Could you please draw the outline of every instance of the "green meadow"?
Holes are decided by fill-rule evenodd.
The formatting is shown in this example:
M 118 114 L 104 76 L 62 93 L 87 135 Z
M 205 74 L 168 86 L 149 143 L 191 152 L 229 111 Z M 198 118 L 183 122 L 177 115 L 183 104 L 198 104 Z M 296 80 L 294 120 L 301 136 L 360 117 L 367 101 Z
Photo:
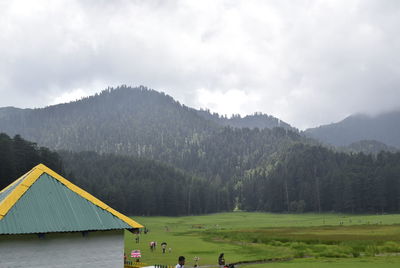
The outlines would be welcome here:
M 137 221 L 146 226 L 150 231 L 146 234 L 142 233 L 138 244 L 135 240 L 135 235 L 127 231 L 125 237 L 125 252 L 130 255 L 131 250 L 140 249 L 142 254 L 141 262 L 151 265 L 157 264 L 170 265 L 176 265 L 178 256 L 182 255 L 186 257 L 188 267 L 193 267 L 195 257 L 199 257 L 199 266 L 217 265 L 218 254 L 223 252 L 227 263 L 259 261 L 268 261 L 263 263 L 251 264 L 241 264 L 241 267 L 259 268 L 266 267 L 288 268 L 293 267 L 390 267 L 400 267 L 400 215 L 353 215 L 331 214 L 280 214 L 264 213 L 232 212 L 198 216 L 172 217 L 132 217 Z M 155 251 L 151 251 L 149 245 L 150 241 L 156 241 L 158 245 Z M 162 241 L 167 243 L 167 252 L 163 255 L 161 247 Z

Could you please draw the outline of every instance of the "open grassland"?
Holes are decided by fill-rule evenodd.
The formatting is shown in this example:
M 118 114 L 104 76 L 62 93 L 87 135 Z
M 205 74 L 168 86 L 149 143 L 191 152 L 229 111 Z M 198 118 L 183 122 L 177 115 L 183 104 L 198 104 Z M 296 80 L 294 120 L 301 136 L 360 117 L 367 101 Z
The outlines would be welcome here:
M 286 262 L 268 263 L 248 265 L 243 265 L 239 267 L 243 268 L 303 268 L 374 268 L 378 267 L 389 268 L 396 268 L 400 267 L 400 257 L 366 257 L 364 258 L 342 258 L 338 259 L 334 258 L 320 259 L 296 259 L 292 261 Z
M 233 212 L 199 216 L 177 217 L 133 217 L 139 222 L 144 225 L 151 231 L 147 234 L 141 234 L 139 243 L 135 243 L 135 235 L 127 232 L 125 238 L 125 250 L 128 254 L 132 249 L 140 249 L 142 253 L 141 261 L 150 264 L 163 264 L 174 265 L 179 255 L 186 255 L 188 267 L 193 266 L 195 256 L 200 258 L 199 265 L 216 265 L 219 253 L 224 252 L 227 263 L 278 258 L 294 258 L 294 260 L 283 263 L 269 263 L 249 265 L 244 267 L 362 267 L 374 263 L 379 263 L 379 267 L 393 267 L 393 263 L 400 265 L 400 237 L 400 215 L 350 215 L 328 214 L 281 214 L 259 213 Z M 149 245 L 150 241 L 157 241 L 158 245 L 154 252 L 150 251 Z M 168 242 L 166 254 L 161 253 L 161 242 Z M 167 251 L 171 248 L 171 253 Z

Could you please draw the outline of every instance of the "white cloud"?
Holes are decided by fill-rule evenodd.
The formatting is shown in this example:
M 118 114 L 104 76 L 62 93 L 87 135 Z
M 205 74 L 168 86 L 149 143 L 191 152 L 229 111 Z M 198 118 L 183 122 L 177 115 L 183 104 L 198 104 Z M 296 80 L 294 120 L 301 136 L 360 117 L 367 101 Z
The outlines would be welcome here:
M 250 94 L 242 90 L 235 89 L 231 89 L 225 92 L 218 90 L 210 90 L 203 88 L 197 90 L 196 98 L 198 103 L 196 106 L 199 108 L 210 109 L 214 112 L 224 115 L 230 116 L 233 114 L 245 114 L 254 113 L 254 104 L 258 103 L 259 97 L 255 94 Z
M 84 96 L 117 84 L 144 85 L 166 92 L 189 106 L 208 108 L 223 113 L 251 113 L 259 111 L 274 115 L 300 128 L 336 121 L 351 113 L 362 112 L 375 113 L 399 107 L 400 86 L 400 37 L 397 32 L 400 27 L 400 1 L 360 0 L 249 1 L 245 0 L 169 1 L 117 1 L 70 0 L 46 1 L 11 0 L 0 2 L 0 106 L 39 107 Z

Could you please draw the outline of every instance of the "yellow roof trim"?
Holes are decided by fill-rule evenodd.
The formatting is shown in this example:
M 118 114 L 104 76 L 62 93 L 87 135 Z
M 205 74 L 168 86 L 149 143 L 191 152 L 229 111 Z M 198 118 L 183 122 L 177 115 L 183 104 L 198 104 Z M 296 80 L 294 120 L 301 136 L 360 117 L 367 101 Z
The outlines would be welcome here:
M 22 179 L 23 181 L 3 200 L 0 204 L 0 221 L 8 212 L 22 196 L 43 173 L 46 173 L 57 180 L 65 186 L 74 192 L 92 203 L 97 206 L 109 212 L 132 227 L 133 228 L 142 228 L 144 227 L 130 218 L 118 212 L 107 205 L 87 192 L 72 183 L 55 172 L 44 165 L 40 164 L 33 168 L 33 169 L 22 176 L 10 185 L 1 191 L 0 193 L 4 191 L 14 185 Z

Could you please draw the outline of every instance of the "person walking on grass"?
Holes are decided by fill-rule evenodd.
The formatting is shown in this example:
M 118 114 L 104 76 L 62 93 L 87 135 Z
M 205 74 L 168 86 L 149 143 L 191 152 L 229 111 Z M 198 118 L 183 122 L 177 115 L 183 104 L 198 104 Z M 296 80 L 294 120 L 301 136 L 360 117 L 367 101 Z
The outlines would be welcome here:
M 166 242 L 162 242 L 161 245 L 162 249 L 162 253 L 165 254 L 166 250 L 167 244 Z
M 222 253 L 219 255 L 218 262 L 219 266 L 222 268 L 226 265 L 225 264 L 224 253 Z
M 184 268 L 185 261 L 185 257 L 184 256 L 180 256 L 178 259 L 178 264 L 174 267 L 177 268 Z

